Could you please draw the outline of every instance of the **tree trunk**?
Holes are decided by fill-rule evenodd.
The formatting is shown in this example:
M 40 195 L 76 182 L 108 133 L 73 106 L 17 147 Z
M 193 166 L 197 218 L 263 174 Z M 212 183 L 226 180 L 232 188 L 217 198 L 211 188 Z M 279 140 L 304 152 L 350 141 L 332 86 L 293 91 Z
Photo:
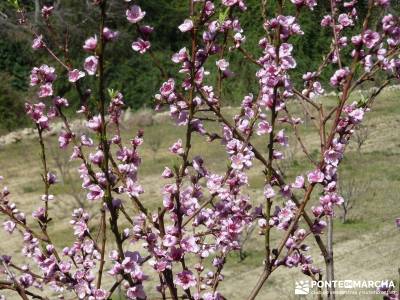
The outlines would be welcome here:
M 333 284 L 332 285 L 331 287 L 327 287 L 327 299 L 330 300 L 334 300 L 335 298 L 333 283 L 332 283 L 334 279 L 334 270 L 333 249 L 333 223 L 332 216 L 328 216 L 327 219 L 327 246 L 328 256 L 326 260 L 326 273 L 327 281 Z
M 34 18 L 35 24 L 36 26 L 39 22 L 40 14 L 41 13 L 40 0 L 35 0 L 35 13 Z

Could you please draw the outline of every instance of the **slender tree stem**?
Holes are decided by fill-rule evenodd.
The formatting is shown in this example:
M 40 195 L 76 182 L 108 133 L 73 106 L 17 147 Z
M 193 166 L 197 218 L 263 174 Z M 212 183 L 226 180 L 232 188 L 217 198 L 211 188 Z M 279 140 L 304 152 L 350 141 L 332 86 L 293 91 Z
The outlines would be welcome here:
M 334 268 L 333 247 L 333 221 L 332 216 L 327 216 L 327 244 L 328 256 L 326 262 L 326 273 L 327 281 L 331 283 L 334 279 Z M 334 300 L 335 298 L 335 290 L 333 284 L 332 286 L 328 288 L 328 292 L 327 297 L 330 300 Z
M 101 255 L 97 281 L 97 290 L 101 287 L 103 271 L 104 266 L 105 262 L 106 241 L 107 240 L 106 229 L 106 224 L 107 226 L 106 219 L 106 213 L 104 208 L 102 208 L 101 211 L 101 229 L 102 241 L 100 255 Z

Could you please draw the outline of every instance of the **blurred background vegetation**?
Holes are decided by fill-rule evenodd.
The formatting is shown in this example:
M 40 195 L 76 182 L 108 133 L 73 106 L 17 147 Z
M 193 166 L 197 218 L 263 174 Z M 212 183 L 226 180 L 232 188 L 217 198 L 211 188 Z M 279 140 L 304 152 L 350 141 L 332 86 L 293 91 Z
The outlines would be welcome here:
M 16 13 L 9 1 L 0 1 L 0 134 L 27 125 L 23 110 L 23 104 L 26 100 L 35 101 L 34 94 L 29 90 L 28 79 L 31 68 L 44 63 L 56 65 L 60 80 L 56 81 L 56 94 L 66 97 L 72 104 L 71 111 L 76 109 L 79 104 L 77 96 L 71 86 L 66 80 L 66 72 L 60 68 L 42 51 L 33 52 L 31 48 L 32 34 L 23 26 L 17 25 Z M 157 70 L 147 55 L 140 55 L 131 50 L 131 42 L 136 39 L 135 28 L 125 20 L 126 3 L 119 0 L 109 0 L 109 12 L 107 26 L 120 32 L 119 41 L 107 47 L 107 73 L 108 87 L 120 90 L 124 93 L 127 104 L 134 110 L 144 107 L 152 107 L 153 96 L 160 85 L 161 79 Z M 44 34 L 46 43 L 57 53 L 61 54 L 63 50 L 60 46 L 68 38 L 70 60 L 73 66 L 81 70 L 85 54 L 81 49 L 85 39 L 97 33 L 98 10 L 92 5 L 90 0 L 22 0 L 20 2 L 26 11 L 30 24 L 36 31 Z M 177 69 L 170 60 L 172 54 L 188 44 L 187 35 L 180 33 L 177 28 L 187 16 L 187 2 L 180 0 L 146 0 L 137 2 L 147 13 L 144 21 L 155 29 L 150 38 L 154 53 L 167 69 L 173 71 Z M 315 70 L 319 64 L 323 55 L 329 50 L 329 30 L 319 26 L 320 20 L 329 10 L 329 1 L 318 1 L 318 5 L 314 12 L 305 11 L 301 14 L 300 23 L 305 34 L 292 40 L 295 46 L 295 56 L 298 66 L 291 74 L 295 84 L 301 89 L 301 77 L 305 72 Z M 236 76 L 226 81 L 223 93 L 224 105 L 237 105 L 245 94 L 256 92 L 257 82 L 254 75 L 256 68 L 246 62 L 238 51 L 227 55 Z M 238 14 L 247 39 L 244 47 L 256 56 L 260 54 L 258 41 L 263 34 L 260 0 L 247 0 L 248 11 Z M 40 15 L 40 8 L 44 5 L 54 5 L 55 10 L 51 20 L 53 31 L 48 31 Z M 366 12 L 366 0 L 362 0 L 357 3 L 361 18 Z M 331 74 L 332 69 L 328 68 L 322 75 L 322 81 L 326 83 Z M 285 14 L 295 14 L 294 7 L 288 0 Z M 274 15 L 274 0 L 269 0 L 271 9 L 267 11 L 267 15 Z M 211 71 L 215 68 L 213 60 L 205 67 Z M 89 88 L 92 78 L 86 77 L 84 85 Z M 397 11 L 400 5 L 397 1 L 390 9 Z M 324 88 L 330 89 L 327 83 Z M 214 80 L 210 77 L 210 84 Z

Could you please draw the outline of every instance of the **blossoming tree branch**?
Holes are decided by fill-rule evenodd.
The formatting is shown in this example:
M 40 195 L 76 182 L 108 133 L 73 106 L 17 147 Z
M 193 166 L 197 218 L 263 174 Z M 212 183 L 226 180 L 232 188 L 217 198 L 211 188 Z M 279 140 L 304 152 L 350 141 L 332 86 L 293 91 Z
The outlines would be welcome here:
M 240 249 L 240 237 L 247 228 L 254 225 L 259 228 L 258 245 L 263 254 L 258 260 L 261 271 L 256 282 L 249 282 L 248 300 L 255 299 L 277 269 L 296 268 L 312 280 L 334 280 L 332 219 L 343 198 L 337 193 L 337 172 L 356 127 L 363 121 L 379 93 L 388 85 L 400 79 L 400 18 L 390 12 L 390 0 L 369 0 L 367 16 L 358 16 L 357 1 L 330 0 L 330 10 L 316 26 L 323 26 L 331 38 L 318 68 L 303 75 L 303 88 L 296 89 L 290 73 L 296 68 L 295 50 L 290 40 L 304 34 L 298 17 L 306 10 L 312 10 L 318 5 L 317 0 L 260 0 L 263 33 L 258 42 L 259 48 L 254 54 L 246 49 L 246 28 L 242 28 L 239 19 L 246 11 L 246 0 L 188 0 L 188 14 L 178 29 L 188 42 L 170 58 L 177 66 L 168 70 L 152 51 L 152 32 L 157 29 L 146 23 L 146 13 L 137 1 L 125 0 L 126 9 L 119 15 L 137 31 L 131 47 L 132 55 L 148 55 L 164 82 L 154 97 L 156 110 L 167 108 L 174 123 L 186 129 L 167 150 L 179 163 L 167 166 L 159 172 L 165 183 L 159 198 L 159 210 L 153 211 L 146 207 L 146 194 L 138 175 L 141 165 L 140 148 L 146 141 L 145 131 L 140 130 L 128 140 L 122 140 L 120 125 L 124 104 L 123 90 L 117 91 L 108 86 L 105 74 L 108 68 L 117 68 L 107 57 L 109 44 L 118 42 L 118 28 L 108 28 L 108 10 L 111 0 L 92 0 L 93 9 L 98 10 L 99 31 L 85 41 L 82 50 L 88 54 L 81 65 L 72 65 L 64 44 L 51 48 L 57 42 L 31 25 L 23 6 L 13 0 L 18 12 L 20 25 L 31 31 L 33 38 L 32 49 L 47 53 L 53 64 L 33 67 L 29 83 L 37 95 L 26 103 L 26 112 L 36 127 L 41 151 L 40 159 L 43 196 L 34 200 L 37 207 L 33 212 L 21 212 L 12 200 L 12 193 L 4 186 L 0 196 L 0 212 L 5 219 L 3 225 L 6 234 L 20 235 L 24 263 L 2 252 L 0 287 L 23 299 L 111 299 L 119 290 L 129 299 L 190 299 L 217 300 L 226 299 L 219 289 L 229 254 Z M 63 129 L 58 138 L 60 150 L 69 152 L 72 159 L 80 162 L 78 172 L 90 206 L 100 211 L 100 218 L 93 218 L 81 207 L 70 212 L 75 242 L 63 249 L 55 244 L 48 230 L 55 222 L 49 213 L 49 207 L 56 204 L 52 190 L 58 179 L 50 169 L 44 135 L 56 120 L 63 122 Z M 236 51 L 245 62 L 258 68 L 252 79 L 259 87 L 244 97 L 238 114 L 231 118 L 222 110 L 224 82 L 234 79 L 227 56 Z M 289 147 L 288 131 L 294 135 L 308 164 L 308 171 L 289 181 L 278 168 L 279 161 L 285 160 L 283 148 Z M 65 112 L 70 103 L 53 88 L 54 81 L 67 81 L 75 90 L 81 104 L 77 117 L 85 119 L 90 134 L 75 133 Z M 194 135 L 200 135 L 205 143 L 212 143 L 225 150 L 224 173 L 214 172 L 192 144 Z M 312 127 L 319 139 L 319 156 L 312 155 L 301 133 L 303 121 L 291 108 L 300 104 L 313 118 Z M 259 165 L 264 186 L 259 192 L 262 201 L 250 197 L 247 191 L 249 170 Z M 364 83 L 376 79 L 379 84 L 367 97 L 354 102 L 349 100 L 352 93 Z M 333 107 L 315 99 L 327 88 L 335 90 L 338 97 Z M 326 265 L 315 265 L 308 251 L 313 239 Z M 41 10 L 44 23 L 51 29 L 54 7 L 45 5 Z M 329 83 L 321 82 L 321 74 L 333 65 Z M 207 121 L 218 123 L 217 130 L 208 129 Z M 263 147 L 255 147 L 254 138 L 263 140 Z M 398 299 L 394 291 L 387 291 L 387 298 Z M 309 205 L 313 196 L 320 201 L 314 206 Z M 328 290 L 328 299 L 334 299 L 334 291 Z M 272 234 L 280 237 L 277 242 L 270 239 Z

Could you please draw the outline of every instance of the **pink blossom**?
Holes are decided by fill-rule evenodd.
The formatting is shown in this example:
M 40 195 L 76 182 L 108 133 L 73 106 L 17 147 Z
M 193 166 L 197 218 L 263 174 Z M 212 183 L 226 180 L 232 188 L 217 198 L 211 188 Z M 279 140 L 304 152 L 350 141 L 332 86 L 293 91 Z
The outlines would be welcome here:
M 330 180 L 335 176 L 337 171 L 337 167 L 333 165 L 329 164 L 325 167 L 325 178 L 329 180 Z
M 354 25 L 353 21 L 348 15 L 343 13 L 339 15 L 338 20 L 339 24 L 340 24 L 344 27 L 349 27 Z
M 115 41 L 117 38 L 119 34 L 119 32 L 117 31 L 113 31 L 107 27 L 104 27 L 103 32 L 103 34 L 105 41 Z
M 41 35 L 37 36 L 33 41 L 32 45 L 32 49 L 36 50 L 40 49 L 44 47 L 43 36 Z
M 273 158 L 279 160 L 284 159 L 284 154 L 282 152 L 275 150 L 273 152 Z
M 359 46 L 362 44 L 362 39 L 361 35 L 355 35 L 357 36 L 353 36 L 351 39 L 351 41 L 354 45 Z
M 71 265 L 72 266 L 70 262 L 66 261 L 63 261 L 58 264 L 58 265 L 60 269 L 60 271 L 64 273 L 68 273 L 71 269 Z
M 137 251 L 133 252 L 128 251 L 126 252 L 125 253 L 125 257 L 121 264 L 121 266 L 124 270 L 125 273 L 130 273 L 134 271 L 138 266 L 141 260 L 141 256 L 140 255 Z
M 99 150 L 95 153 L 90 153 L 89 156 L 90 161 L 95 164 L 99 165 L 103 162 L 104 158 L 104 154 L 103 151 Z
M 205 135 L 206 133 L 206 131 L 202 122 L 198 119 L 193 119 L 190 124 L 194 132 L 196 132 L 200 134 L 201 135 Z
M 75 69 L 68 72 L 68 76 L 69 82 L 75 83 L 77 81 L 85 76 L 85 73 L 77 69 Z
M 193 26 L 193 21 L 189 19 L 185 19 L 183 23 L 178 27 L 181 32 L 186 32 L 192 30 Z
M 327 164 L 332 164 L 330 165 L 336 166 L 338 165 L 341 158 L 342 158 L 342 154 L 340 152 L 336 151 L 333 149 L 328 149 L 330 150 L 325 151 L 324 155 L 324 159 Z
M 85 296 L 89 296 L 91 293 L 91 291 L 87 282 L 83 280 L 82 279 L 79 283 L 74 286 L 74 289 L 79 299 L 80 299 L 89 298 Z M 83 277 L 83 274 L 79 276 Z
M 146 41 L 140 38 L 138 40 L 132 43 L 132 49 L 135 51 L 141 53 L 139 54 L 144 54 L 149 48 L 150 50 L 151 45 L 149 41 Z
M 74 234 L 80 237 L 82 237 L 88 232 L 88 228 L 86 222 L 84 220 L 80 220 L 76 222 L 75 221 L 73 222 Z
M 139 197 L 140 194 L 144 193 L 142 186 L 135 182 L 130 178 L 128 178 L 126 182 L 126 188 L 125 190 L 127 194 L 131 197 Z
M 34 218 L 42 222 L 45 221 L 45 208 L 43 207 L 39 207 L 37 210 L 33 211 L 32 215 L 33 217 Z
M 261 121 L 258 125 L 257 135 L 262 135 L 272 132 L 272 128 L 268 122 L 266 121 Z
M 94 300 L 106 300 L 108 298 L 109 292 L 105 291 L 107 290 L 101 289 L 97 289 L 93 292 Z
M 180 52 L 175 53 L 172 57 L 172 61 L 175 63 L 182 63 L 188 60 L 188 56 L 186 47 L 183 48 L 178 51 Z
M 165 168 L 162 174 L 163 179 L 164 178 L 172 178 L 174 176 L 172 170 L 170 168 L 166 167 Z
M 327 223 L 325 221 L 321 220 L 316 220 L 313 225 L 312 229 L 313 233 L 320 234 L 321 234 L 323 230 L 324 230 L 327 225 Z
M 303 176 L 297 176 L 294 183 L 292 185 L 293 189 L 294 188 L 300 189 L 304 187 L 304 183 L 305 181 Z
M 390 1 L 392 0 L 375 0 L 375 5 L 378 5 L 384 7 L 388 7 L 390 5 Z
M 348 114 L 350 119 L 353 122 L 351 123 L 357 124 L 361 123 L 362 119 L 363 121 L 364 114 L 364 110 L 360 108 L 356 109 L 355 109 Z
M 245 133 L 249 132 L 250 128 L 250 122 L 247 118 L 243 118 L 238 121 L 238 129 L 241 131 Z
M 175 87 L 175 83 L 174 79 L 171 78 L 167 80 L 169 81 L 163 83 L 160 89 L 160 92 L 163 97 L 166 98 L 172 93 L 174 92 Z
M 48 6 L 44 5 L 41 10 L 41 11 L 43 18 L 47 19 L 52 13 L 54 8 L 53 6 Z
M 10 234 L 12 234 L 16 226 L 17 225 L 13 222 L 11 221 L 7 221 L 3 223 L 3 226 L 4 230 Z
M 64 131 L 61 131 L 58 139 L 59 145 L 59 146 L 61 149 L 65 149 L 69 144 L 71 142 L 72 138 L 73 137 L 71 133 L 63 130 Z
M 267 226 L 267 222 L 265 218 L 260 218 L 262 219 L 259 219 L 257 223 L 258 223 L 258 225 L 261 229 L 265 229 Z
M 204 7 L 205 14 L 208 16 L 212 15 L 215 9 L 215 5 L 212 2 L 212 1 L 207 0 Z
M 133 5 L 126 11 L 126 15 L 127 19 L 130 23 L 137 23 L 141 21 L 144 17 L 146 13 L 147 12 L 142 11 L 140 7 L 137 5 Z
M 308 181 L 311 183 L 319 183 L 323 182 L 324 178 L 324 173 L 322 172 L 318 169 L 315 170 L 309 173 L 307 177 L 308 177 Z
M 67 108 L 69 105 L 69 103 L 67 99 L 59 97 L 58 95 L 53 101 L 55 106 L 59 108 Z
M 180 138 L 177 142 L 172 145 L 169 149 L 170 152 L 174 154 L 182 155 L 184 154 L 184 150 L 182 146 L 182 141 Z
M 337 86 L 342 85 L 347 77 L 350 73 L 350 71 L 348 67 L 346 67 L 336 71 L 332 77 L 331 76 L 330 82 L 333 86 Z
M 331 26 L 332 22 L 332 17 L 329 15 L 325 15 L 321 21 L 321 25 L 322 27 L 326 27 Z
M 377 57 L 379 61 L 384 61 L 385 58 L 387 53 L 387 50 L 383 48 L 379 48 L 381 49 L 378 49 L 377 53 Z
M 292 3 L 299 7 L 304 6 L 302 5 L 308 6 L 312 11 L 317 4 L 317 1 L 315 0 L 291 0 Z
M 94 117 L 88 121 L 86 126 L 91 129 L 95 131 L 100 131 L 102 126 L 102 120 L 100 115 Z
M 389 33 L 393 31 L 394 30 L 396 25 L 396 21 L 393 15 L 392 14 L 388 14 L 382 18 L 382 27 L 385 32 L 389 32 Z
M 133 287 L 128 288 L 127 292 L 126 294 L 129 299 L 145 299 L 146 297 L 145 293 L 141 284 L 138 284 Z
M 275 138 L 276 142 L 285 147 L 286 147 L 290 146 L 288 144 L 288 138 L 284 133 L 284 129 L 281 130 L 277 133 Z
M 28 288 L 33 285 L 34 280 L 32 275 L 29 274 L 29 273 L 25 273 L 21 275 L 18 281 L 24 288 Z
M 51 185 L 57 183 L 57 178 L 55 174 L 54 173 L 48 172 L 47 175 L 47 181 L 49 185 Z
M 192 236 L 188 237 L 186 237 L 182 239 L 180 244 L 183 250 L 187 252 L 197 253 L 199 250 L 199 248 L 196 242 L 196 239 Z
M 269 199 L 273 198 L 276 194 L 275 192 L 270 184 L 266 184 L 264 187 L 264 197 L 268 199 Z
M 302 79 L 306 81 L 309 81 L 315 78 L 316 74 L 315 72 L 308 72 L 305 74 L 303 74 Z
M 240 1 L 238 0 L 222 0 L 222 4 L 226 6 L 232 6 L 238 3 Z
M 154 28 L 148 25 L 143 25 L 139 27 L 139 30 L 142 35 L 146 37 L 150 35 L 154 30 Z
M 162 272 L 166 270 L 167 268 L 170 269 L 171 267 L 169 262 L 164 259 L 162 260 L 157 260 L 159 261 L 151 260 L 150 259 L 149 264 L 158 272 Z
M 366 47 L 370 49 L 377 45 L 380 39 L 380 34 L 369 29 L 367 30 L 366 30 L 362 36 L 362 40 Z
M 174 283 L 180 286 L 185 290 L 196 285 L 196 279 L 192 272 L 187 270 L 185 270 L 181 272 L 176 274 L 176 276 L 174 280 Z
M 49 201 L 53 201 L 54 199 L 54 195 L 50 194 L 47 195 L 45 194 L 41 196 L 41 200 L 46 202 Z
M 277 227 L 282 229 L 286 227 L 292 218 L 293 218 L 294 214 L 291 208 L 292 207 L 286 206 L 280 210 L 278 214 L 278 218 L 280 225 Z
M 281 188 L 280 193 L 281 193 L 283 197 L 290 199 L 291 199 L 292 195 L 291 186 L 289 185 L 285 185 Z
M 217 61 L 216 60 L 216 64 L 219 69 L 219 70 L 224 71 L 226 71 L 227 70 L 229 66 L 229 61 L 228 63 L 225 59 L 221 59 Z
M 197 156 L 193 158 L 192 165 L 195 170 L 202 176 L 206 176 L 208 172 L 207 171 L 204 167 L 203 164 L 204 164 L 204 160 L 199 156 Z
M 318 95 L 323 95 L 325 91 L 322 87 L 321 83 L 319 81 L 314 81 L 316 82 L 313 82 L 312 87 L 312 89 L 313 87 L 312 92 Z
M 89 193 L 87 195 L 87 199 L 90 200 L 96 200 L 100 199 L 104 196 L 104 192 L 102 188 L 98 185 L 95 184 L 91 185 L 90 185 L 88 189 L 89 189 Z
M 85 135 L 82 135 L 81 138 L 81 144 L 84 146 L 92 147 L 94 144 L 92 139 Z
M 38 97 L 41 98 L 48 97 L 53 95 L 53 88 L 52 83 L 48 82 L 50 83 L 46 83 L 40 86 L 38 93 Z
M 290 268 L 297 266 L 298 266 L 301 260 L 301 254 L 297 253 L 299 252 L 294 252 L 294 253 L 288 256 L 285 261 L 286 266 Z
M 83 49 L 88 52 L 96 51 L 94 50 L 96 49 L 98 40 L 97 41 L 97 36 L 93 36 L 95 37 L 91 37 L 85 40 L 85 42 L 83 46 Z
M 124 272 L 123 269 L 122 265 L 118 262 L 116 262 L 113 266 L 108 272 L 109 275 L 115 276 Z
M 207 292 L 206 294 L 205 292 L 201 299 L 206 300 L 222 300 L 225 298 L 219 293 L 221 292 L 217 292 L 211 293 L 212 292 Z
M 96 56 L 90 56 L 85 59 L 84 66 L 85 71 L 90 75 L 95 75 L 97 70 L 98 61 L 98 57 Z
M 171 247 L 177 245 L 178 241 L 177 237 L 174 236 L 170 234 L 168 234 L 164 236 L 163 241 L 163 245 L 166 247 Z
M 44 111 L 46 107 L 45 103 L 40 102 L 39 103 L 31 105 L 30 103 L 26 103 L 25 105 L 25 109 L 28 116 L 37 124 L 42 128 L 40 129 L 48 129 L 49 127 L 49 118 L 45 115 Z
M 170 250 L 168 254 L 168 258 L 173 261 L 180 261 L 182 258 L 184 254 L 184 250 L 183 249 L 178 247 L 173 246 L 169 248 L 171 249 Z
M 231 159 L 231 165 L 233 169 L 235 169 L 239 170 L 243 169 L 244 165 L 245 158 L 243 154 L 242 153 L 238 153 L 238 154 L 232 156 Z
M 238 48 L 242 45 L 241 44 L 245 42 L 246 38 L 242 33 L 238 32 L 236 33 L 235 33 L 233 37 L 235 42 L 235 47 Z

